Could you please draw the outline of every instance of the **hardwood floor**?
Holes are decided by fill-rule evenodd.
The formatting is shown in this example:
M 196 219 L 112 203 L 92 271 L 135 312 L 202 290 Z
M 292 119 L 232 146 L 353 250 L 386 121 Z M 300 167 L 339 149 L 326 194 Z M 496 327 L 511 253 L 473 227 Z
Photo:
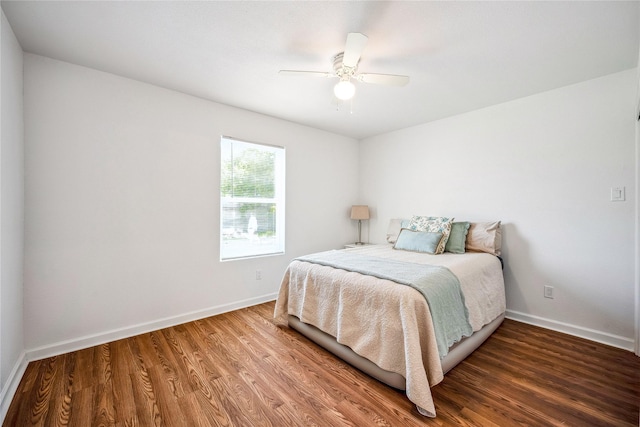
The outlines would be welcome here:
M 441 426 L 456 425 L 479 426 L 638 426 L 640 394 L 640 359 L 629 352 L 520 323 L 507 320 L 486 343 L 448 374 L 443 382 L 432 389 L 438 415 L 435 419 L 421 417 L 402 392 L 386 386 L 351 367 L 285 326 L 275 325 L 272 320 L 273 302 L 47 359 L 30 363 L 5 419 L 4 426 L 257 426 Z

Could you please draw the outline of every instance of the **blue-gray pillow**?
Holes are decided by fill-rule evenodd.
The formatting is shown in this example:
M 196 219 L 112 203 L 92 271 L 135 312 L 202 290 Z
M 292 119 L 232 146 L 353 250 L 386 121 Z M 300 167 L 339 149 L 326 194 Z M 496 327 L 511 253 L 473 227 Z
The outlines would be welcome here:
M 470 225 L 470 222 L 453 222 L 450 234 L 445 247 L 445 252 L 449 252 L 459 254 L 465 253 L 465 245 L 466 239 Z
M 416 231 L 410 229 L 402 228 L 394 245 L 394 249 L 404 250 L 424 253 L 435 254 L 438 246 L 444 233 L 436 232 Z

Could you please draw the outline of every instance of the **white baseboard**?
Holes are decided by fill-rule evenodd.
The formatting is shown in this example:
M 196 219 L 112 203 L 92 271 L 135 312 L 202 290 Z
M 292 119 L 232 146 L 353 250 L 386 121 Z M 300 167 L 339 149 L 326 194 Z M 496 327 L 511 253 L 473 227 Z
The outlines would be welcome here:
M 25 352 L 23 352 L 18 359 L 0 393 L 0 424 L 4 423 L 5 418 L 7 414 L 10 405 L 28 365 L 28 361 Z
M 564 333 L 626 350 L 633 352 L 635 344 L 634 340 L 630 338 L 615 335 L 591 329 L 565 323 L 532 315 L 511 310 L 506 310 L 506 318 Z
M 275 300 L 278 294 L 273 293 L 213 307 L 180 315 L 109 331 L 103 333 L 82 337 L 32 349 L 26 351 L 26 358 L 28 362 L 37 360 L 87 348 L 153 331 L 212 316 L 239 309 Z

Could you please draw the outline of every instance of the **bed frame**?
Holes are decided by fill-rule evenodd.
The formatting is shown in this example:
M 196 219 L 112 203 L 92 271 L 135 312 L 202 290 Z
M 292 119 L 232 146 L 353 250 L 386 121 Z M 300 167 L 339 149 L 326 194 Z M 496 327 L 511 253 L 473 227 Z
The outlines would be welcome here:
M 350 348 L 337 342 L 335 338 L 311 325 L 301 321 L 295 316 L 289 314 L 288 319 L 289 326 L 319 345 L 358 369 L 378 380 L 390 386 L 400 390 L 406 390 L 406 379 L 402 375 L 382 369 L 369 360 L 357 354 Z M 444 375 L 463 360 L 482 344 L 501 324 L 505 318 L 503 314 L 470 336 L 453 345 L 446 356 L 441 360 Z

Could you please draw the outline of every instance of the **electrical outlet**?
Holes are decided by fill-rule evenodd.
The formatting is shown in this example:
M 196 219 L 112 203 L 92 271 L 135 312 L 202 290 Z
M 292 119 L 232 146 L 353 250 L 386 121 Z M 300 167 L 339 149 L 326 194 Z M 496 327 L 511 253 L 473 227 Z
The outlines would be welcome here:
M 553 299 L 554 297 L 553 293 L 554 289 L 552 286 L 550 286 L 546 285 L 545 287 L 544 285 L 544 297 L 547 298 Z
M 262 279 L 262 271 L 260 270 L 256 270 L 255 276 L 257 281 Z

